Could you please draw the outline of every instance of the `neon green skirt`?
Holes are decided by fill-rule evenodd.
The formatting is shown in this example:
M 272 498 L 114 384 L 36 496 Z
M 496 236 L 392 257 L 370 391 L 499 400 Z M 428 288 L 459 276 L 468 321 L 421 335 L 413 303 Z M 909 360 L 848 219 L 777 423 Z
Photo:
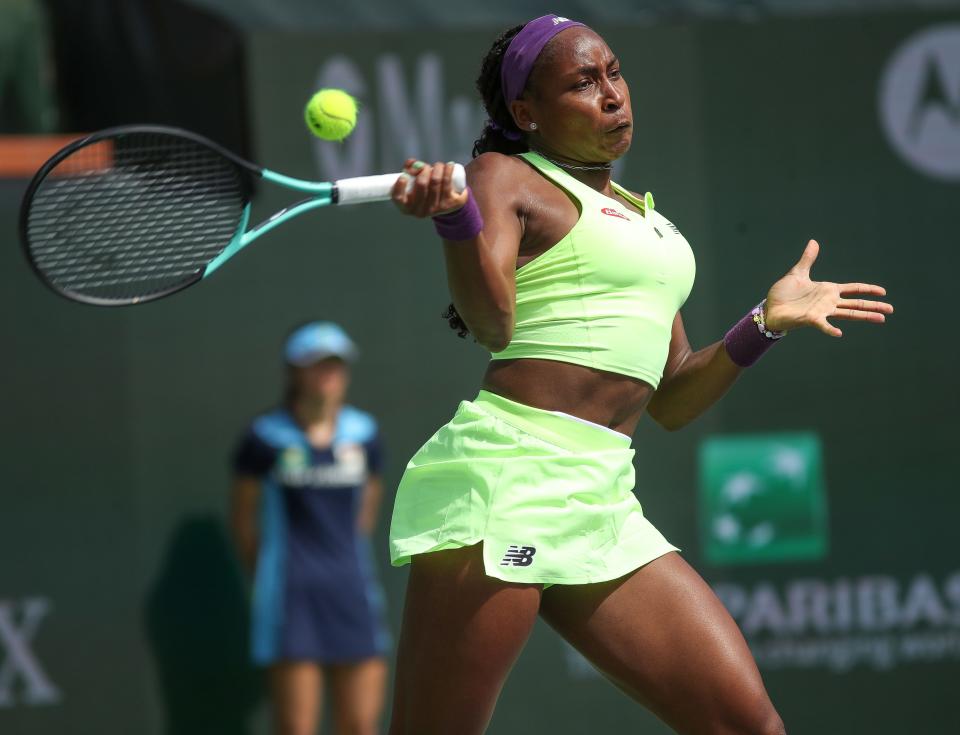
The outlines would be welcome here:
M 617 578 L 675 549 L 645 517 L 633 491 L 635 476 L 630 438 L 601 426 L 563 414 L 530 407 L 482 390 L 475 401 L 462 401 L 453 419 L 430 438 L 409 462 L 398 489 L 390 530 L 391 560 L 396 567 L 408 563 L 413 555 L 483 543 L 485 570 L 489 576 L 512 582 L 555 584 L 583 584 Z

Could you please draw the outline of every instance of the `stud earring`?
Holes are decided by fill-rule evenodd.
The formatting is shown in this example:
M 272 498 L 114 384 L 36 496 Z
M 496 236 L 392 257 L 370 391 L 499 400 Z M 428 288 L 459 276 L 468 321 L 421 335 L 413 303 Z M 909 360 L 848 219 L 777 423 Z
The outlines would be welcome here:
M 535 122 L 531 122 L 529 126 L 530 131 L 538 129 L 537 128 L 537 124 Z

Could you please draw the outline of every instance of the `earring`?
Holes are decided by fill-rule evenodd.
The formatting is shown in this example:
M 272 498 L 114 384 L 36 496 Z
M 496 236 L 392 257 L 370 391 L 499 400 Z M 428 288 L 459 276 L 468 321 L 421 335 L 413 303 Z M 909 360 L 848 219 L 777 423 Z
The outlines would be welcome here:
M 537 124 L 535 122 L 531 122 L 529 126 L 530 131 L 538 129 L 537 128 Z

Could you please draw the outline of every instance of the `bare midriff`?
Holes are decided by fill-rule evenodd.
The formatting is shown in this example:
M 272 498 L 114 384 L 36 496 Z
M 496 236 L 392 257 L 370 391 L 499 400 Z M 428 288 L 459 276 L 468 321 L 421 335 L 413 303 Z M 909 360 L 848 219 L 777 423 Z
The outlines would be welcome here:
M 493 361 L 488 366 L 482 385 L 484 389 L 523 404 L 546 410 L 563 412 L 631 436 L 654 392 L 652 386 L 638 379 L 574 364 L 550 360 L 524 359 Z

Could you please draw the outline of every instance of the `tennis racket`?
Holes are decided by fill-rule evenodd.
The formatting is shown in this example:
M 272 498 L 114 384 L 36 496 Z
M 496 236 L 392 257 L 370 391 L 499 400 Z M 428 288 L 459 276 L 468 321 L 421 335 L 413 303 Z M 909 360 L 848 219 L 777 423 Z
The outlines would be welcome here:
M 193 132 L 162 126 L 122 126 L 94 133 L 63 148 L 41 167 L 28 186 L 20 212 L 21 240 L 30 265 L 43 282 L 57 293 L 78 302 L 104 306 L 134 305 L 162 298 L 208 278 L 246 246 L 289 219 L 319 207 L 388 200 L 399 173 L 317 182 L 293 178 L 256 166 Z M 253 182 L 259 178 L 310 196 L 282 209 L 253 227 L 249 226 Z M 466 187 L 464 168 L 458 164 L 454 174 L 454 188 L 460 192 Z

